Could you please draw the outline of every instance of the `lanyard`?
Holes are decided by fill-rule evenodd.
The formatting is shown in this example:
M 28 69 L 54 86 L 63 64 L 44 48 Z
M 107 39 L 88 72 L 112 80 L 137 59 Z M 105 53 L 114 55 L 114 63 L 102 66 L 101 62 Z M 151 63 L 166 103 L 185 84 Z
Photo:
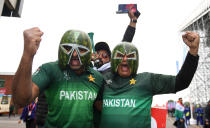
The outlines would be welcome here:
M 32 109 L 31 106 L 32 105 L 31 103 L 28 107 L 29 112 L 30 111 L 30 107 L 32 112 L 32 110 L 33 110 L 36 104 L 34 103 L 32 107 Z

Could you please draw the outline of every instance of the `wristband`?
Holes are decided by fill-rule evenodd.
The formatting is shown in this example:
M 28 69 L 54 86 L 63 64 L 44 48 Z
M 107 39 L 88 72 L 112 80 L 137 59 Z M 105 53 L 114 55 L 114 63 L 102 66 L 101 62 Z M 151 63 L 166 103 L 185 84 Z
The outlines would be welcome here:
M 135 19 L 131 19 L 131 22 L 136 23 L 137 23 L 137 20 Z

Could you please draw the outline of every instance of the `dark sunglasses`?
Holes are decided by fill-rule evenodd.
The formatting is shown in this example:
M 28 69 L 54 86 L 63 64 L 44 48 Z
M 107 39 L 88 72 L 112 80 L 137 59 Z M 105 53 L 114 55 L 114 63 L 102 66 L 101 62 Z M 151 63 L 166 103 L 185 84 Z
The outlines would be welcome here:
M 100 54 L 100 53 L 97 52 L 98 56 L 103 56 L 101 57 L 105 59 L 108 58 L 108 55 L 105 53 Z

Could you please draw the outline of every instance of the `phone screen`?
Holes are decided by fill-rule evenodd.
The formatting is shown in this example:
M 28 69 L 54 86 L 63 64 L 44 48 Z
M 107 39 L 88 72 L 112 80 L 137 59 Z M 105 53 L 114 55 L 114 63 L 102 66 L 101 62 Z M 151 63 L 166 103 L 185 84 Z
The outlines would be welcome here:
M 137 4 L 120 4 L 118 5 L 118 9 L 117 13 L 128 13 L 129 11 L 130 6 L 131 7 L 133 12 L 136 12 L 137 8 Z

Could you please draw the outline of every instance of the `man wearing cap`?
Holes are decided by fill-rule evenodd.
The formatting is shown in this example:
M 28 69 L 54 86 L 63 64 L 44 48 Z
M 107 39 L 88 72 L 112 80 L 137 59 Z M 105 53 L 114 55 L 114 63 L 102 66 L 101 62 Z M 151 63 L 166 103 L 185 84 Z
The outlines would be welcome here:
M 111 51 L 108 44 L 105 42 L 98 42 L 97 44 L 96 42 L 95 48 L 96 54 L 95 52 L 95 57 L 92 57 L 92 59 L 94 62 L 94 69 L 102 73 L 102 74 L 106 74 L 104 73 L 111 71 L 110 59 L 111 57 Z M 130 22 L 126 30 L 122 41 L 131 42 L 132 42 L 135 32 L 137 20 L 140 14 L 138 11 L 139 15 L 138 16 L 134 15 L 134 13 L 130 7 L 128 15 L 130 19 Z

